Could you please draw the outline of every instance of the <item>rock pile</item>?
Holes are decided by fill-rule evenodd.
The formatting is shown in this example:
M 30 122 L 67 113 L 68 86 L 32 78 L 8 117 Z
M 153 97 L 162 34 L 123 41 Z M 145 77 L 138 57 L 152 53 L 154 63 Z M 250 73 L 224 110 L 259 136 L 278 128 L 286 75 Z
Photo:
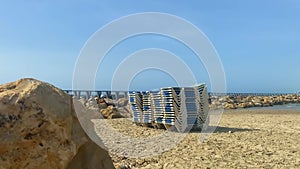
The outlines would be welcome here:
M 130 105 L 128 103 L 128 98 L 121 98 L 114 102 L 114 104 L 115 104 L 117 108 L 119 113 L 123 116 L 127 118 L 132 117 L 132 114 L 130 109 Z
M 132 113 L 131 113 L 127 98 L 121 98 L 117 100 L 114 100 L 106 98 L 102 98 L 98 100 L 98 103 L 101 110 L 103 112 L 102 114 L 103 115 L 107 113 L 108 112 L 112 112 L 108 114 L 110 114 L 114 112 L 118 113 L 122 116 L 128 118 L 128 117 L 132 117 Z M 107 110 L 102 110 L 102 109 L 106 109 Z
M 211 103 L 210 107 L 213 109 L 221 108 L 230 109 L 244 108 L 255 107 L 267 107 L 275 105 L 279 105 L 291 103 L 300 103 L 300 95 L 294 94 L 286 94 L 288 95 L 272 96 L 250 96 L 252 95 L 247 96 L 243 96 L 239 95 L 240 96 L 211 96 Z
M 132 115 L 130 111 L 128 103 L 128 99 L 124 98 L 121 98 L 117 100 L 116 101 L 111 99 L 105 98 L 92 97 L 88 99 L 82 98 L 77 99 L 86 109 L 93 112 L 95 118 L 101 118 L 110 119 L 117 118 L 132 117 Z M 74 99 L 76 99 L 75 96 Z
M 32 79 L 22 79 L 18 81 L 6 84 L 0 86 L 0 155 L 0 168 L 37 168 L 50 169 L 54 168 L 63 169 L 65 168 L 70 169 L 80 168 L 93 169 L 99 169 L 114 168 L 111 159 L 106 151 L 95 144 L 85 133 L 80 125 L 72 104 L 73 100 L 70 96 L 52 85 Z
M 100 111 L 103 117 L 107 119 L 122 118 L 124 117 L 119 113 L 118 112 L 117 108 L 115 108 L 115 107 L 111 105 L 109 106 L 108 107 L 104 109 L 100 109 L 102 110 Z

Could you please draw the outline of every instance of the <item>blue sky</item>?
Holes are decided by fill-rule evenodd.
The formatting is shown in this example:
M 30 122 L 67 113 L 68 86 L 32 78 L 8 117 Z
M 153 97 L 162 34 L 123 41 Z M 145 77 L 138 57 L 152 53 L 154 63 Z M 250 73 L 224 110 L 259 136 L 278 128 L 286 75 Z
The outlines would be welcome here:
M 31 77 L 46 81 L 64 89 L 72 88 L 72 76 L 77 57 L 84 44 L 93 33 L 111 21 L 130 14 L 144 12 L 160 12 L 169 13 L 186 19 L 203 31 L 211 41 L 219 53 L 226 74 L 227 88 L 229 92 L 300 92 L 300 80 L 299 76 L 300 70 L 300 0 L 245 0 L 241 1 L 233 0 L 226 0 L 222 1 L 216 0 L 204 1 L 198 0 L 190 1 L 168 0 L 161 1 L 155 0 L 131 1 L 126 0 L 78 1 L 69 1 L 23 0 L 13 1 L 0 1 L 0 84 L 16 80 L 23 77 Z M 111 70 L 127 55 L 136 50 L 152 47 L 163 48 L 181 56 L 193 54 L 178 43 L 171 39 L 165 39 L 161 37 L 149 36 L 141 38 L 133 38 L 114 48 L 106 58 L 105 67 L 99 68 L 99 72 L 107 71 L 106 76 L 97 75 L 96 83 L 99 88 L 108 88 L 107 81 L 112 74 Z M 166 74 L 155 70 L 138 74 L 131 84 L 133 89 L 146 89 L 174 85 L 176 81 Z M 204 69 L 192 60 L 185 59 L 197 77 L 197 81 L 209 83 L 209 79 Z

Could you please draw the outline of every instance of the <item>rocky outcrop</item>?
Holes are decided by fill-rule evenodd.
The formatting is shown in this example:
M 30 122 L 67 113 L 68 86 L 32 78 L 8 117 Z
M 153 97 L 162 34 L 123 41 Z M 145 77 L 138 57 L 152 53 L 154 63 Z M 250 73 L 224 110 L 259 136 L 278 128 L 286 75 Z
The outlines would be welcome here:
M 0 168 L 31 168 L 36 168 L 51 169 L 56 168 L 61 169 L 66 168 L 71 169 L 80 168 L 93 169 L 99 169 L 114 168 L 111 159 L 106 151 L 95 144 L 86 134 L 79 123 L 78 119 L 74 110 L 71 97 L 59 89 L 49 84 L 32 79 L 22 79 L 18 81 L 0 86 L 0 155 Z
M 130 106 L 128 103 L 130 101 L 126 98 L 122 98 L 118 99 L 116 103 L 118 111 L 121 115 L 127 118 L 132 117 L 132 114 Z
M 132 114 L 129 108 L 128 99 L 124 98 L 121 98 L 117 100 L 114 100 L 106 98 L 99 98 L 101 99 L 96 99 L 101 113 L 104 118 L 110 119 L 115 118 L 132 117 Z
M 87 100 L 84 98 L 76 99 L 74 96 L 74 99 L 80 103 L 89 113 L 89 117 L 95 119 L 103 118 L 106 119 L 122 118 L 126 117 L 121 114 L 122 111 L 123 113 L 123 107 L 115 107 L 114 101 L 110 99 L 99 98 L 97 97 L 92 97 Z
M 300 95 L 298 94 L 285 94 L 287 95 L 261 96 L 250 96 L 252 95 L 246 96 L 240 96 L 242 95 L 234 96 L 211 96 L 211 101 L 210 108 L 213 109 L 221 108 L 230 109 L 244 108 L 255 107 L 267 107 L 275 105 L 279 105 L 291 103 L 300 103 Z
M 108 107 L 104 109 L 100 109 L 102 110 L 100 111 L 103 117 L 106 119 L 122 118 L 124 117 L 118 112 L 117 108 L 116 108 L 112 106 L 108 106 Z

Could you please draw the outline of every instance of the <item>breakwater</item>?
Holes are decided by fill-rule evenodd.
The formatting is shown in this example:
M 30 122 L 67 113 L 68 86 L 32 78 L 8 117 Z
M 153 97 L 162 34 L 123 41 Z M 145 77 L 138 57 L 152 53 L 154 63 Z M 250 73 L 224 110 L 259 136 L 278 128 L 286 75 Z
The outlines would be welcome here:
M 210 95 L 210 108 L 212 109 L 216 109 L 220 108 L 229 109 L 245 108 L 256 107 L 269 107 L 275 105 L 281 105 L 291 103 L 300 103 L 300 94 L 257 94 L 257 95 L 249 93 L 250 94 L 243 94 L 219 95 Z

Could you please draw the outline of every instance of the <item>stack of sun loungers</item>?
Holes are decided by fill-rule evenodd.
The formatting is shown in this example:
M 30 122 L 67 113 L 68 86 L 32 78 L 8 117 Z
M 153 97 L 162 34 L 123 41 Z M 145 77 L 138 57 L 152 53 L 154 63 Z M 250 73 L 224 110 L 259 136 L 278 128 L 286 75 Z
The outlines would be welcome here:
M 142 106 L 143 111 L 142 116 L 142 123 L 150 123 L 148 124 L 152 123 L 153 119 L 153 115 L 151 107 L 150 92 L 146 91 L 148 92 L 142 92 L 142 104 L 143 108 Z
M 202 128 L 208 118 L 208 114 L 209 110 L 208 105 L 208 96 L 206 86 L 207 85 L 203 84 L 193 87 L 170 87 L 162 88 L 156 91 L 138 92 L 129 92 L 130 102 L 133 114 L 133 121 L 147 124 L 158 125 L 164 125 L 166 129 L 174 125 L 177 130 L 181 132 L 188 131 L 192 129 L 198 129 Z
M 150 98 L 151 108 L 152 112 L 151 112 L 153 115 L 153 119 L 152 123 L 161 123 L 163 116 L 163 111 L 161 107 L 162 102 L 161 95 L 160 91 L 150 91 Z
M 205 85 L 197 85 L 199 86 L 195 86 L 196 96 L 197 107 L 199 115 L 198 116 L 197 122 L 198 128 L 206 127 L 208 126 L 203 126 L 204 124 L 208 125 L 210 120 L 208 115 L 209 109 L 209 105 L 208 100 L 209 98 L 207 89 Z
M 142 121 L 143 114 L 142 99 L 142 93 L 140 92 L 133 91 L 135 92 L 130 92 L 128 93 L 130 106 L 131 106 L 133 117 L 133 121 L 137 123 L 141 123 Z
M 163 124 L 170 125 L 175 125 L 176 117 L 178 117 L 178 115 L 180 111 L 180 103 L 179 94 L 181 89 L 177 87 L 170 87 L 166 88 L 161 88 L 160 92 L 161 96 L 161 104 L 160 106 L 162 110 L 163 114 L 161 123 Z
M 178 130 L 183 132 L 184 131 L 192 129 L 193 127 L 197 125 L 198 111 L 197 112 L 196 94 L 194 88 L 188 87 L 190 88 L 185 87 L 187 88 L 182 88 L 180 94 L 181 105 L 180 106 L 181 110 L 178 116 L 177 120 L 176 127 Z

